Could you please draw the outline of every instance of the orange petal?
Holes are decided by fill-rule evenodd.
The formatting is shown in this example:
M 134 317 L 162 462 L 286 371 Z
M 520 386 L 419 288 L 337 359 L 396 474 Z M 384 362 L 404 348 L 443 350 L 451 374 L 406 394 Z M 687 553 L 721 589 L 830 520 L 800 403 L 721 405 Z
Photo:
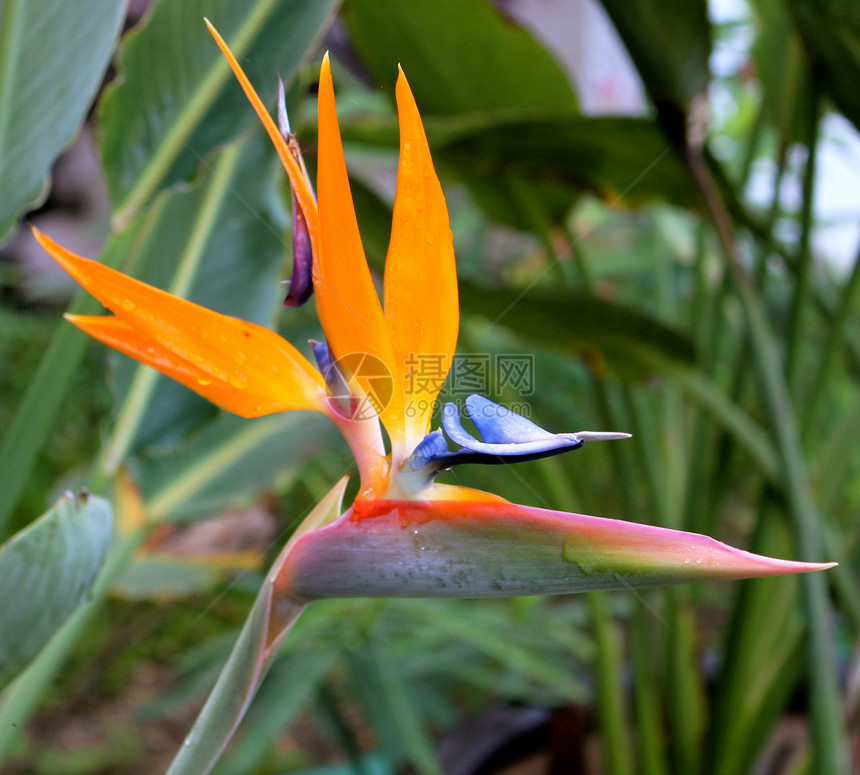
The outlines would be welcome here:
M 334 93 L 328 56 L 322 62 L 319 89 L 319 143 L 317 184 L 319 201 L 320 243 L 314 282 L 318 313 L 329 344 L 337 359 L 356 353 L 369 355 L 381 362 L 389 375 L 394 376 L 394 362 L 385 319 L 364 254 L 354 209 L 336 114 Z M 387 406 L 380 408 L 380 415 L 395 444 L 401 438 L 403 422 L 402 396 L 397 381 Z M 372 375 L 369 379 L 358 370 L 356 377 L 365 393 L 372 397 L 379 392 L 373 381 L 382 375 Z
M 421 119 L 407 81 L 401 69 L 397 80 L 396 91 L 400 129 L 400 154 L 391 238 L 386 261 L 384 291 L 385 313 L 402 391 L 406 396 L 407 443 L 414 447 L 428 431 L 433 406 L 450 368 L 456 346 L 459 324 L 458 293 L 453 241 L 445 199 L 434 168 Z
M 307 178 L 299 163 L 293 155 L 275 123 L 226 43 L 208 19 L 204 19 L 210 32 L 221 50 L 273 143 L 289 177 L 291 185 L 294 190 L 306 222 L 312 245 L 316 255 L 318 239 L 318 217 L 316 200 Z
M 126 322 L 113 316 L 90 316 L 66 315 L 67 319 L 83 331 L 103 343 L 157 370 L 198 393 L 216 405 L 243 417 L 256 417 L 290 409 L 283 401 L 256 394 L 252 389 L 236 390 L 229 382 L 216 378 L 200 367 L 162 347 L 151 339 L 140 334 Z
M 33 228 L 38 241 L 84 288 L 115 313 L 119 320 L 115 323 L 93 324 L 93 318 L 79 318 L 74 321 L 107 343 L 161 370 L 222 406 L 243 416 L 255 416 L 290 409 L 321 409 L 324 396 L 322 378 L 290 343 L 267 328 L 217 313 L 136 280 L 96 262 L 71 253 Z M 119 344 L 128 335 L 127 344 Z M 211 383 L 203 386 L 201 379 Z M 119 329 L 120 322 L 128 327 Z

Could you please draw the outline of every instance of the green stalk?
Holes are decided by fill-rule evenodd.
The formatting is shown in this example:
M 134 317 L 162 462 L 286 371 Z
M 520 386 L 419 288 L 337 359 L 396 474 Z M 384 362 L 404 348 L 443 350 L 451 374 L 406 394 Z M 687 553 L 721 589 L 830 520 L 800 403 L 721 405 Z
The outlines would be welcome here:
M 813 85 L 810 101 L 810 114 L 808 118 L 806 145 L 808 153 L 802 185 L 802 204 L 800 217 L 801 233 L 795 272 L 795 283 L 792 303 L 786 367 L 788 385 L 795 397 L 799 396 L 799 370 L 803 361 L 805 322 L 806 311 L 810 306 L 810 296 L 812 265 L 811 236 L 813 225 L 813 206 L 817 151 L 818 144 L 817 140 L 820 109 L 820 90 Z
M 702 737 L 705 727 L 705 699 L 697 661 L 696 624 L 693 612 L 689 606 L 689 595 L 685 588 L 671 588 L 664 591 L 668 607 L 668 624 L 671 635 L 666 653 L 667 662 L 668 692 L 672 700 L 667 704 L 671 722 L 674 771 L 680 773 L 696 773 L 700 771 Z
M 622 661 L 619 635 L 611 621 L 605 595 L 592 592 L 587 594 L 596 644 L 597 686 L 597 707 L 603 741 L 604 771 L 609 775 L 633 775 L 632 746 L 626 723 L 623 698 L 622 671 L 618 669 Z
M 708 170 L 713 177 L 725 202 L 725 207 L 735 219 L 737 223 L 745 228 L 762 243 L 772 242 L 773 252 L 780 257 L 787 268 L 792 272 L 796 270 L 796 259 L 787 246 L 775 239 L 768 226 L 748 210 L 730 187 L 724 171 L 718 161 L 706 151 L 705 158 Z M 832 322 L 835 314 L 832 301 L 826 289 L 814 283 L 811 290 L 813 300 L 820 313 L 826 321 Z M 845 344 L 852 367 L 856 370 L 860 370 L 860 342 L 855 333 L 846 331 Z
M 823 550 L 817 511 L 813 499 L 798 428 L 781 362 L 778 346 L 763 304 L 735 256 L 731 222 L 727 211 L 699 155 L 687 149 L 686 160 L 715 226 L 747 323 L 762 393 L 778 456 L 781 476 L 799 550 L 803 559 L 819 558 Z M 832 627 L 832 610 L 823 574 L 810 574 L 801 579 L 804 609 L 810 630 L 807 655 L 810 674 L 813 738 L 815 743 L 817 772 L 821 775 L 840 775 L 847 771 L 847 742 L 841 711 Z
M 632 633 L 632 643 L 635 725 L 636 729 L 638 770 L 641 775 L 669 775 L 668 765 L 664 756 L 665 742 L 662 727 L 660 695 L 656 684 L 655 667 L 649 648 L 649 636 L 653 635 L 653 613 L 642 599 L 638 599 L 635 604 Z
M 630 744 L 623 721 L 622 687 L 612 683 L 613 678 L 617 682 L 621 672 L 620 656 L 611 644 L 612 636 L 604 602 L 589 602 L 598 646 L 598 672 L 600 694 L 599 709 L 605 748 L 613 747 L 606 765 L 623 768 L 627 763 L 620 752 Z M 644 678 L 634 683 L 634 704 L 637 721 L 641 721 L 643 713 L 648 713 L 650 721 L 637 724 L 638 758 L 657 774 L 669 769 L 665 758 L 665 743 L 659 725 L 660 715 L 659 696 Z M 655 455 L 649 450 L 644 425 L 630 388 L 622 385 L 621 391 L 633 432 L 634 448 L 640 461 L 639 472 L 644 471 L 653 510 L 662 525 L 669 517 Z M 609 448 L 616 469 L 628 487 L 621 487 L 628 513 L 635 514 L 636 504 L 632 488 L 638 477 L 632 460 L 618 444 Z M 616 427 L 606 389 L 595 377 L 592 382 L 594 398 L 602 424 L 606 427 Z M 585 259 L 575 239 L 569 234 L 575 264 L 586 287 L 593 292 L 593 280 L 588 273 Z M 653 625 L 654 612 L 649 609 L 650 622 L 644 614 L 634 619 L 634 658 L 636 644 L 644 642 Z M 669 706 L 675 706 L 679 696 L 687 692 L 669 695 Z M 674 642 L 676 632 L 670 627 L 670 639 Z M 686 684 L 687 689 L 698 684 L 695 680 Z M 612 657 L 619 659 L 613 670 Z M 680 690 L 684 681 L 682 677 L 678 682 Z M 639 597 L 639 608 L 645 605 Z M 646 658 L 641 652 L 638 659 Z M 640 698 L 639 689 L 645 692 Z M 589 597 L 601 597 L 595 593 Z
M 851 273 L 843 287 L 829 327 L 826 338 L 805 404 L 805 410 L 802 423 L 803 438 L 809 438 L 818 428 L 821 405 L 836 357 L 846 336 L 848 321 L 856 303 L 858 288 L 860 288 L 860 252 L 857 253 Z

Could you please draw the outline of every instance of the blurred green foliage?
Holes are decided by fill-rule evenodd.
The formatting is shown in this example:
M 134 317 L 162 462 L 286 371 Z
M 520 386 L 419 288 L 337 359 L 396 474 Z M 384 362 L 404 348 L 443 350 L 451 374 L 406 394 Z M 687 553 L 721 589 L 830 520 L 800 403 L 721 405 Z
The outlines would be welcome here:
M 853 5 L 835 0 L 758 0 L 741 22 L 713 23 L 704 1 L 602 2 L 649 96 L 639 116 L 583 113 L 580 89 L 541 39 L 488 0 L 372 2 L 158 0 L 114 52 L 118 78 L 98 96 L 93 117 L 110 194 L 112 230 L 101 260 L 225 313 L 276 326 L 301 349 L 318 331 L 312 311 L 281 310 L 277 281 L 289 271 L 288 198 L 279 164 L 201 23 L 205 13 L 229 42 L 264 98 L 272 99 L 278 71 L 290 88 L 299 137 L 313 162 L 316 70 L 321 47 L 330 47 L 359 219 L 372 266 L 381 268 L 389 226 L 397 136 L 391 84 L 399 61 L 410 77 L 451 209 L 462 282 L 461 354 L 534 354 L 534 393 L 492 379 L 487 393 L 505 403 L 527 405 L 533 419 L 551 430 L 603 427 L 633 432 L 633 442 L 504 470 L 468 470 L 447 476 L 521 502 L 700 531 L 762 553 L 842 563 L 828 575 L 578 599 L 485 602 L 331 601 L 311 607 L 294 632 L 217 771 L 225 775 L 279 773 L 345 759 L 344 772 L 367 772 L 364 753 L 377 750 L 386 766 L 439 772 L 435 741 L 495 701 L 583 708 L 602 743 L 601 771 L 615 775 L 741 775 L 758 771 L 847 775 L 860 710 L 844 676 L 857 669 L 860 624 L 858 310 L 859 259 L 823 254 L 817 236 L 815 169 L 834 113 L 858 125 L 860 15 Z M 11 773 L 134 773 L 164 768 L 228 654 L 265 568 L 304 513 L 350 466 L 346 448 L 323 424 L 297 415 L 238 422 L 153 372 L 76 339 L 51 303 L 31 301 L 7 250 L 0 280 L 0 525 L 5 536 L 38 517 L 59 489 L 85 484 L 113 496 L 120 524 L 117 546 L 93 600 L 0 701 L 0 753 Z M 0 79 L 0 106 L 48 80 L 75 104 L 51 103 L 80 125 L 119 23 L 106 17 L 91 41 L 43 39 L 53 56 Z M 224 552 L 206 545 L 201 558 L 166 553 L 162 541 L 229 511 L 263 507 L 277 526 L 246 550 L 234 528 Z M 55 156 L 70 133 L 59 126 L 47 146 L 35 130 L 54 115 L 38 113 L 28 127 L 0 121 L 0 173 L 6 192 L 14 183 L 11 160 L 45 182 L 44 158 Z M 162 583 L 149 602 L 108 597 L 131 564 L 164 557 L 209 571 L 184 577 L 168 604 Z M 46 723 L 61 729 L 85 694 L 108 706 L 128 701 L 119 721 L 90 713 L 95 740 L 70 753 L 41 734 Z M 0 77 L 14 56 L 12 6 L 32 7 L 22 0 L 0 6 Z M 747 40 L 735 66 L 716 66 L 718 47 L 741 29 Z M 777 756 L 772 746 L 791 714 L 810 731 Z M 160 744 L 128 734 L 138 720 L 164 729 Z M 55 8 L 26 34 L 46 36 L 63 21 Z M 127 696 L 154 665 L 156 695 Z M 31 185 L 10 206 L 17 213 L 35 197 Z

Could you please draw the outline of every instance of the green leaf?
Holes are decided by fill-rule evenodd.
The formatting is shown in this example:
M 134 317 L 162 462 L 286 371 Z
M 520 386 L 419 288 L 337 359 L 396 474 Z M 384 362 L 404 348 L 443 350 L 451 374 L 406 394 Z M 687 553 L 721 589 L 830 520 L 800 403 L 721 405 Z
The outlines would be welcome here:
M 248 498 L 249 494 L 272 484 L 278 474 L 297 468 L 299 463 L 332 447 L 336 442 L 336 431 L 331 423 L 315 414 L 302 412 L 288 412 L 250 420 L 227 414 L 170 454 L 153 456 L 139 464 L 139 480 L 147 512 L 152 519 L 186 519 L 213 512 Z
M 521 228 L 534 231 L 540 224 L 524 219 L 531 207 L 540 214 L 539 206 L 529 202 L 529 197 L 540 196 L 544 210 L 558 223 L 566 214 L 579 191 L 592 191 L 614 206 L 633 207 L 652 200 L 665 201 L 687 208 L 698 208 L 699 200 L 688 174 L 654 120 L 637 118 L 560 116 L 556 115 L 502 119 L 460 136 L 442 148 L 440 158 L 465 180 L 494 217 Z
M 5 525 L 22 489 L 29 480 L 29 473 L 43 444 L 53 430 L 56 414 L 62 408 L 67 389 L 90 341 L 88 337 L 65 321 L 60 321 L 50 344 L 31 379 L 11 422 L 4 434 L 0 446 L 0 535 L 4 530 Z M 102 253 L 100 261 L 113 268 L 133 262 L 147 239 L 157 210 L 152 210 L 128 229 L 110 238 Z M 96 314 L 102 307 L 94 298 L 81 293 L 68 311 L 77 314 Z
M 0 644 L 0 688 L 7 684 L 37 653 L 73 612 L 87 599 L 96 576 L 103 563 L 112 536 L 112 520 L 110 504 L 106 500 L 92 496 L 82 495 L 77 497 L 64 496 L 42 517 L 0 546 L 0 631 L 4 634 Z
M 289 553 L 299 538 L 338 516 L 346 482 L 344 478 L 332 488 L 302 523 L 269 571 L 228 661 L 198 718 L 168 770 L 168 775 L 204 775 L 211 770 L 239 724 L 273 661 L 283 640 L 305 607 L 288 598 L 288 579 L 281 578 Z
M 362 703 L 380 737 L 385 751 L 390 757 L 396 753 L 403 757 L 422 775 L 440 775 L 443 771 L 426 728 L 414 690 L 396 668 L 397 660 L 383 639 L 369 635 L 364 649 L 347 654 L 356 691 L 356 699 Z
M 856 86 L 860 80 L 860 4 L 843 0 L 789 0 L 789 6 L 795 15 L 797 28 L 802 36 L 813 62 L 820 70 L 822 82 L 839 108 L 856 126 L 860 129 L 860 95 Z
M 274 96 L 279 71 L 285 82 L 292 80 L 303 58 L 313 49 L 336 4 L 336 0 L 162 0 L 155 4 L 147 24 L 126 37 L 119 54 L 120 79 L 106 92 L 99 106 L 102 154 L 116 222 L 122 226 L 146 205 L 159 189 L 188 179 L 195 172 L 201 159 L 256 121 L 228 66 L 202 21 L 207 15 L 231 47 L 265 100 Z
M 243 143 L 230 146 L 211 163 L 193 190 L 165 193 L 148 242 L 138 256 L 132 273 L 136 278 L 218 312 L 271 327 L 281 306 L 280 275 L 288 250 L 284 243 L 285 216 L 272 192 L 284 175 L 267 135 L 258 130 Z M 138 454 L 143 447 L 157 447 L 161 452 L 216 415 L 216 408 L 192 391 L 123 356 L 118 356 L 115 386 L 121 402 L 117 423 L 104 457 L 106 470 L 112 473 L 128 454 Z
M 37 202 L 43 194 L 51 164 L 77 132 L 105 72 L 124 13 L 125 4 L 114 0 L 5 0 L 0 6 L 0 177 L 3 193 L 0 203 L 0 242 L 8 235 L 20 213 Z
M 642 313 L 587 294 L 550 294 L 545 292 L 508 290 L 494 291 L 461 284 L 460 293 L 462 307 L 487 317 L 491 327 L 499 325 L 529 339 L 541 347 L 561 348 L 570 353 L 589 358 L 592 368 L 599 374 L 608 371 L 626 380 L 634 380 L 655 374 L 672 377 L 742 443 L 763 473 L 772 481 L 778 481 L 778 463 L 773 445 L 764 430 L 712 380 L 698 366 L 691 341 L 668 326 Z
M 685 168 L 655 121 L 643 118 L 611 117 L 586 117 L 551 110 L 501 111 L 425 120 L 425 128 L 437 167 L 462 179 L 491 217 L 527 232 L 545 226 L 535 219 L 545 213 L 555 224 L 563 220 L 579 193 L 590 190 L 605 199 L 611 206 L 633 207 L 656 199 L 688 208 L 699 208 L 700 199 Z M 344 140 L 363 144 L 396 147 L 398 136 L 394 120 L 376 117 L 345 122 L 342 128 Z
M 558 64 L 530 33 L 510 20 L 485 0 L 411 0 L 407 3 L 396 0 L 348 0 L 342 13 L 351 32 L 351 40 L 363 62 L 379 82 L 393 88 L 399 63 L 404 69 L 422 114 L 476 113 L 489 110 L 554 109 L 560 112 L 576 110 L 576 99 L 570 83 Z
M 314 701 L 318 685 L 331 671 L 341 654 L 337 638 L 328 638 L 315 648 L 295 653 L 291 650 L 285 657 L 276 661 L 249 710 L 245 724 L 247 733 L 233 743 L 230 754 L 219 764 L 218 775 L 243 775 L 260 768 L 262 760 L 275 741 L 295 718 L 300 713 Z
M 626 376 L 633 377 L 653 373 L 655 364 L 668 360 L 688 365 L 695 362 L 695 353 L 689 340 L 669 327 L 642 313 L 587 294 L 567 294 L 563 296 L 539 291 L 491 290 L 463 284 L 459 292 L 463 308 L 488 318 L 491 327 L 500 325 L 543 345 L 562 346 L 569 350 L 596 356 L 612 369 Z
M 620 35 L 637 68 L 650 95 L 659 109 L 667 109 L 678 115 L 685 113 L 695 98 L 703 94 L 709 81 L 710 29 L 705 0 L 602 0 L 603 5 Z
M 808 134 L 806 127 L 809 118 L 812 81 L 809 63 L 800 34 L 793 24 L 790 14 L 782 0 L 757 0 L 756 5 L 759 18 L 757 35 L 752 50 L 757 76 L 763 86 L 761 100 L 768 119 L 777 129 L 784 143 L 802 142 Z

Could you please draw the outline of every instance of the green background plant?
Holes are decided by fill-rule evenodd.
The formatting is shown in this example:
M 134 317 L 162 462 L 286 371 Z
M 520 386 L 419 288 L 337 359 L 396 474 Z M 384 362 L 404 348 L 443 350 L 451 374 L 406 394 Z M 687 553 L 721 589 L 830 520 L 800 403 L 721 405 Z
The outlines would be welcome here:
M 409 765 L 421 773 L 440 771 L 435 740 L 495 700 L 581 708 L 596 720 L 604 773 L 744 775 L 767 760 L 766 744 L 796 715 L 810 732 L 779 772 L 848 774 L 859 709 L 843 677 L 857 664 L 860 603 L 857 511 L 860 419 L 858 302 L 859 256 L 822 256 L 815 213 L 816 167 L 834 113 L 858 125 L 860 15 L 845 3 L 760 0 L 749 7 L 749 71 L 715 69 L 712 52 L 733 25 L 713 23 L 703 2 L 602 3 L 643 82 L 648 101 L 641 116 L 595 116 L 582 112 L 576 87 L 545 44 L 486 0 L 348 0 L 336 2 L 159 0 L 115 51 L 116 80 L 100 93 L 93 117 L 110 198 L 112 227 L 101 260 L 225 313 L 276 326 L 298 345 L 318 333 L 311 310 L 281 312 L 277 281 L 289 271 L 288 196 L 278 163 L 201 21 L 206 14 L 220 30 L 270 104 L 279 72 L 286 82 L 299 137 L 312 163 L 315 142 L 313 85 L 321 41 L 331 48 L 362 233 L 372 266 L 382 268 L 391 210 L 390 174 L 398 143 L 391 85 L 400 61 L 410 78 L 451 209 L 462 281 L 461 353 L 535 353 L 535 394 L 527 398 L 532 418 L 552 430 L 603 427 L 631 431 L 634 441 L 500 472 L 464 470 L 459 479 L 523 503 L 618 517 L 707 533 L 759 552 L 842 563 L 827 575 L 566 599 L 483 602 L 331 601 L 313 606 L 297 626 L 217 771 L 227 774 L 288 772 L 314 765 L 312 749 L 279 745 L 290 728 L 311 729 L 344 773 Z M 89 686 L 106 705 L 123 697 L 143 666 L 155 664 L 169 677 L 160 696 L 140 704 L 151 716 L 195 710 L 214 681 L 267 566 L 303 513 L 349 469 L 348 454 L 324 423 L 293 415 L 238 422 L 149 370 L 92 348 L 50 305 L 27 302 L 16 274 L 4 272 L 0 311 L 0 419 L 0 521 L 4 538 L 34 520 L 64 487 L 87 485 L 114 498 L 117 538 L 90 603 L 79 610 L 0 700 L 0 755 L 11 772 L 57 772 L 60 748 L 37 745 L 39 725 L 56 724 Z M 9 0 L 0 6 L 0 74 L 0 104 L 21 107 L 0 121 L 0 174 L 7 193 L 0 231 L 46 186 L 46 167 L 80 124 L 104 71 L 123 9 L 121 3 L 92 3 L 89 39 L 54 34 L 71 23 L 50 7 L 37 24 L 29 2 Z M 226 580 L 222 562 L 158 554 L 159 531 L 262 504 L 277 517 L 279 532 Z M 104 722 L 106 738 L 76 751 L 73 771 L 134 773 L 136 760 L 167 766 L 121 725 Z M 135 645 L 118 645 L 105 636 L 116 616 L 135 634 Z M 764 169 L 770 179 L 768 203 L 750 197 L 749 182 Z M 101 679 L 115 651 L 128 673 L 113 685 Z M 493 384 L 489 394 L 505 402 L 523 400 L 510 386 Z M 21 60 L 22 43 L 50 56 Z M 98 305 L 81 297 L 72 310 L 96 312 Z M 788 181 L 799 193 L 795 200 L 780 195 Z M 34 89 L 49 109 L 23 99 Z

